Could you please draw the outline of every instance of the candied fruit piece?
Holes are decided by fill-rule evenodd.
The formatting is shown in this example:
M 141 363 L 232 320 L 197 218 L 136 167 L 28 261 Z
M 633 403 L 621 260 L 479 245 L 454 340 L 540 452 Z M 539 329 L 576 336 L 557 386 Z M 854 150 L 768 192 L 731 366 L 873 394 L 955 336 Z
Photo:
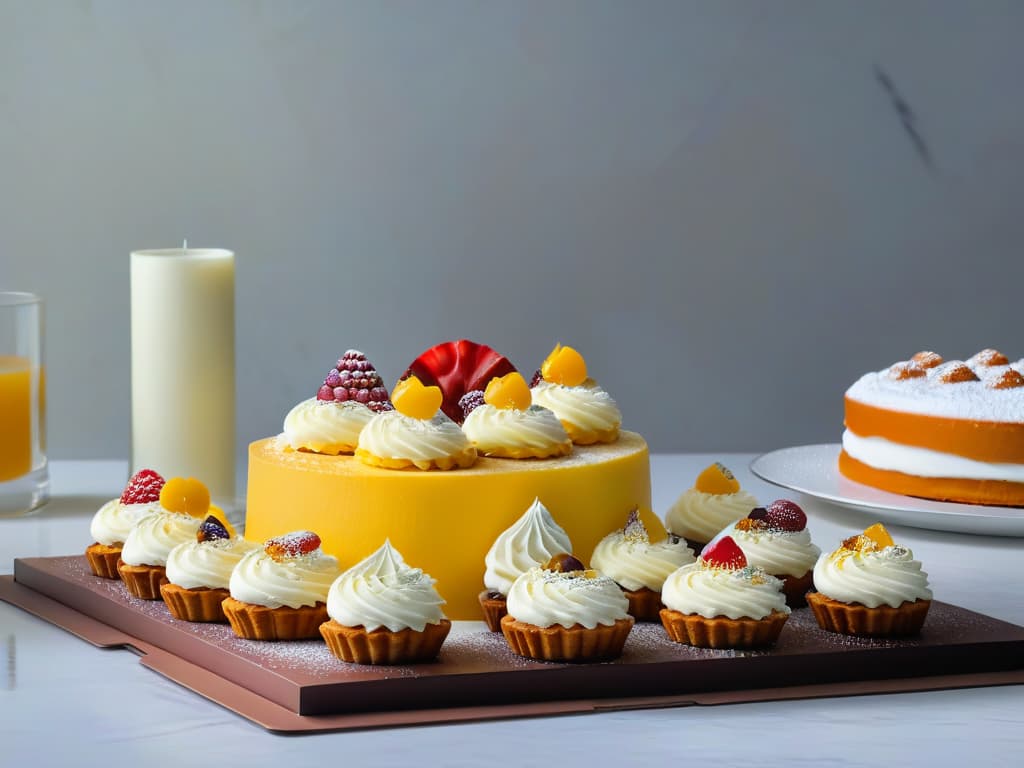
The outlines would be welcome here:
M 975 381 L 979 380 L 978 376 L 963 362 L 956 361 L 952 361 L 944 366 L 938 373 L 938 380 L 944 383 L 961 383 Z
M 889 372 L 889 377 L 895 380 L 904 380 L 914 378 L 918 378 L 926 376 L 926 370 L 917 363 L 912 361 L 897 363 L 890 367 Z
M 1003 372 L 986 380 L 986 384 L 989 388 L 996 389 L 1009 389 L 1024 386 L 1024 376 L 1014 369 L 1010 368 Z
M 230 534 L 226 528 L 217 517 L 213 515 L 209 515 L 200 526 L 197 532 L 196 537 L 199 542 L 228 539 L 230 538 Z
M 768 505 L 766 513 L 763 519 L 769 528 L 780 531 L 793 532 L 803 531 L 806 526 L 807 518 L 801 507 L 790 500 L 781 499 L 775 501 Z
M 556 346 L 543 362 L 541 368 L 542 377 L 546 381 L 567 386 L 578 386 L 587 380 L 587 370 L 585 361 L 581 354 L 572 347 L 556 344 Z
M 363 352 L 351 349 L 346 351 L 336 364 L 328 373 L 316 396 L 318 400 L 326 401 L 345 402 L 350 400 L 364 404 L 376 413 L 391 409 L 387 391 L 379 374 Z
M 397 384 L 393 389 L 391 401 L 395 409 L 405 416 L 418 419 L 427 420 L 433 418 L 440 408 L 443 400 L 440 388 L 436 386 L 424 386 L 417 377 L 413 375 Z
M 566 573 L 577 572 L 581 572 L 586 570 L 584 564 L 577 558 L 573 554 L 563 553 L 554 554 L 543 567 L 544 570 Z
M 200 481 L 194 478 L 173 477 L 166 481 L 160 493 L 160 505 L 169 511 L 186 514 L 196 517 L 206 516 L 210 509 L 210 494 L 206 486 Z
M 743 552 L 731 536 L 726 535 L 706 546 L 701 553 L 700 560 L 707 566 L 726 569 L 741 569 L 747 567 L 747 560 Z
M 731 471 L 720 463 L 716 462 L 703 470 L 697 478 L 694 485 L 695 489 L 703 493 L 717 495 L 732 494 L 740 490 L 740 484 Z
M 525 410 L 529 408 L 532 402 L 530 390 L 524 378 L 517 372 L 513 372 L 500 377 L 493 378 L 488 384 L 484 393 L 484 401 L 488 404 L 500 409 L 510 409 Z
M 473 390 L 464 394 L 459 400 L 458 405 L 462 411 L 463 421 L 467 418 L 472 411 L 485 403 L 484 396 L 484 392 L 480 390 Z
M 935 352 L 929 351 L 920 351 L 912 356 L 910 361 L 915 363 L 925 369 L 931 369 L 943 363 L 943 358 Z
M 890 534 L 883 524 L 879 522 L 872 525 L 866 529 L 861 535 L 871 541 L 880 549 L 895 545 Z
M 139 504 L 159 502 L 161 490 L 165 483 L 164 478 L 152 469 L 141 469 L 132 476 L 126 486 L 120 498 L 122 504 Z
M 967 361 L 968 365 L 973 367 L 978 366 L 982 367 L 1001 366 L 1009 364 L 1009 359 L 1003 354 L 997 350 L 989 348 L 978 352 Z
M 264 551 L 273 559 L 279 561 L 289 557 L 296 557 L 314 552 L 321 546 L 321 539 L 315 532 L 307 531 L 297 531 L 267 540 L 264 545 Z

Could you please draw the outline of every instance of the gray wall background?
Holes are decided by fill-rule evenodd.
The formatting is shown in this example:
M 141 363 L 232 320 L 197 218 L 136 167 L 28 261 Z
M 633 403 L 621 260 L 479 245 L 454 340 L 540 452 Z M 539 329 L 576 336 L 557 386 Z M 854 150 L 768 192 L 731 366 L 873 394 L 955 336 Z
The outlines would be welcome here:
M 839 439 L 843 390 L 856 376 L 928 347 L 957 358 L 989 345 L 1021 358 L 1020 289 L 1024 275 L 1024 104 L 1022 98 L 1024 3 L 980 2 L 595 2 L 19 2 L 0 0 L 0 286 L 40 292 L 47 301 L 51 457 L 127 457 L 130 395 L 128 252 L 189 242 L 237 251 L 239 445 L 277 431 L 290 404 L 315 392 L 332 361 L 348 346 L 366 350 L 390 385 L 419 352 L 438 341 L 465 336 L 492 344 L 529 375 L 556 340 L 575 345 L 656 451 L 755 450 Z

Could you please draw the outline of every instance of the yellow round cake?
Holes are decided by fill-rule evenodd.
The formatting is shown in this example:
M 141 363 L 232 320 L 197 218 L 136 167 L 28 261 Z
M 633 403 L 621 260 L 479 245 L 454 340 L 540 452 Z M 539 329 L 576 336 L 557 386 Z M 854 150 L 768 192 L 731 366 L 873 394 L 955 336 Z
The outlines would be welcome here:
M 651 509 L 649 454 L 643 437 L 623 430 L 615 442 L 576 447 L 568 457 L 523 460 L 480 457 L 472 467 L 445 472 L 392 470 L 368 465 L 349 455 L 332 456 L 293 450 L 282 437 L 271 437 L 250 444 L 245 538 L 256 542 L 304 528 L 320 535 L 324 551 L 336 557 L 344 569 L 367 557 L 389 539 L 406 559 L 437 579 L 437 589 L 446 600 L 445 613 L 451 619 L 476 620 L 483 618 L 477 596 L 483 588 L 484 557 L 496 538 L 539 498 L 569 535 L 576 555 L 588 563 L 597 543 L 610 531 L 622 527 L 630 510 L 637 507 L 653 539 L 664 535 L 664 526 Z

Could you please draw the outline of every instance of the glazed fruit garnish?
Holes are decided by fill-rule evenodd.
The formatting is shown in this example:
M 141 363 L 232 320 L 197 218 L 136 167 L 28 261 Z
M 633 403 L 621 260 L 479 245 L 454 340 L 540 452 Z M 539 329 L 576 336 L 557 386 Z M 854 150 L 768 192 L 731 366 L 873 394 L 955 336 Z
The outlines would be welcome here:
M 967 363 L 984 367 L 1009 365 L 1009 359 L 1002 353 L 994 349 L 989 348 L 976 353 Z
M 529 386 L 531 389 L 537 386 L 543 379 L 542 371 L 538 368 L 534 373 L 529 383 Z
M 581 572 L 587 570 L 582 562 L 573 555 L 568 553 L 559 553 L 552 556 L 547 563 L 542 566 L 544 570 L 564 573 Z
M 485 403 L 484 394 L 483 390 L 472 390 L 461 397 L 458 404 L 462 412 L 462 422 L 474 410 Z
M 911 361 L 917 364 L 922 368 L 927 369 L 933 368 L 943 363 L 943 358 L 935 352 L 929 351 L 922 351 L 915 354 L 911 357 Z
M 280 561 L 290 557 L 296 557 L 314 552 L 321 546 L 321 539 L 317 534 L 311 531 L 298 531 L 269 539 L 264 544 L 264 552 L 275 560 Z
M 979 380 L 977 375 L 965 364 L 961 362 L 951 362 L 940 372 L 938 378 L 944 383 L 960 383 Z
M 702 550 L 700 557 L 701 562 L 708 567 L 739 570 L 748 567 L 747 558 L 731 536 L 724 536 L 712 542 Z
M 442 405 L 442 394 L 440 388 L 436 386 L 424 386 L 417 376 L 412 376 L 399 382 L 394 388 L 392 394 L 392 401 L 394 408 L 404 415 L 412 418 L 426 420 L 432 419 Z
M 1024 386 L 1024 377 L 1017 371 L 1011 368 L 1006 370 L 1001 373 L 986 380 L 986 384 L 989 388 L 996 389 L 1009 389 Z
M 388 399 L 388 393 L 379 374 L 363 353 L 357 350 L 347 350 L 328 373 L 317 393 L 317 399 L 321 401 L 338 402 L 354 401 L 366 405 L 376 412 L 391 410 L 391 405 Z
M 888 531 L 882 523 L 876 523 L 864 530 L 861 534 L 848 538 L 842 542 L 842 548 L 859 552 L 879 550 L 888 547 L 894 546 L 894 541 Z
M 781 499 L 773 502 L 766 508 L 763 520 L 769 529 L 790 532 L 803 531 L 807 523 L 807 516 L 798 505 L 790 500 Z
M 583 356 L 572 347 L 557 344 L 552 351 L 543 362 L 540 369 L 542 378 L 546 381 L 567 386 L 577 386 L 585 382 L 587 378 L 587 368 Z
M 159 502 L 160 494 L 165 482 L 164 478 L 152 469 L 142 469 L 135 473 L 128 482 L 120 498 L 122 504 L 141 504 Z
M 230 539 L 230 534 L 221 522 L 214 515 L 209 515 L 203 522 L 197 532 L 197 538 L 198 542 Z
M 206 486 L 200 481 L 194 478 L 173 477 L 166 481 L 160 493 L 160 504 L 166 510 L 198 517 L 206 516 L 210 508 L 210 495 Z
M 740 485 L 730 470 L 720 463 L 716 462 L 702 471 L 695 481 L 695 489 L 703 493 L 718 495 L 735 493 L 740 490 Z
M 634 508 L 629 514 L 625 525 L 623 529 L 623 535 L 626 540 L 633 543 L 645 543 L 649 542 L 649 535 L 646 528 L 640 518 L 638 508 Z
M 914 378 L 918 378 L 926 376 L 926 370 L 917 363 L 912 361 L 895 363 L 889 370 L 889 377 L 896 380 L 904 380 Z
M 484 401 L 488 404 L 500 409 L 510 409 L 525 410 L 530 407 L 532 400 L 530 390 L 522 375 L 517 372 L 513 372 L 500 377 L 493 378 L 488 384 L 484 394 Z
M 469 391 L 483 390 L 491 379 L 516 371 L 515 366 L 506 358 L 487 346 L 463 339 L 439 344 L 425 351 L 412 362 L 402 379 L 415 375 L 426 385 L 438 385 L 443 395 L 441 410 L 458 424 L 463 421 L 463 413 L 458 401 Z

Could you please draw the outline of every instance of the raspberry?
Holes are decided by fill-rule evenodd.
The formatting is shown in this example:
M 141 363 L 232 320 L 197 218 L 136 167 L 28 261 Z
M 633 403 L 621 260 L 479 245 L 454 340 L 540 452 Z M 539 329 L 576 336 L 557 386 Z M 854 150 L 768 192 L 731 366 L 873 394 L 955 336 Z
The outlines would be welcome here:
M 731 536 L 724 536 L 705 547 L 701 553 L 700 560 L 705 564 L 712 567 L 737 570 L 747 567 L 747 561 L 743 552 Z
M 197 532 L 197 541 L 202 542 L 216 540 L 229 539 L 230 535 L 225 526 L 214 516 L 210 514 L 203 522 Z
M 485 403 L 483 390 L 478 389 L 467 392 L 459 399 L 458 404 L 462 410 L 463 420 L 468 417 L 471 412 Z
M 151 469 L 142 469 L 133 475 L 126 486 L 120 498 L 122 504 L 141 504 L 158 502 L 160 498 L 160 493 L 165 483 L 164 478 Z
M 297 531 L 267 540 L 264 545 L 264 551 L 275 560 L 280 561 L 288 557 L 295 557 L 311 553 L 317 550 L 321 544 L 321 539 L 317 534 L 311 531 Z
M 763 519 L 770 529 L 791 532 L 803 531 L 806 526 L 807 520 L 806 515 L 800 507 L 792 501 L 782 499 L 772 502 L 767 508 L 766 513 Z
M 363 353 L 357 350 L 347 350 L 327 374 L 323 384 L 317 392 L 317 399 L 325 401 L 345 402 L 350 400 L 364 404 L 376 412 L 393 409 L 388 400 L 388 392 L 379 374 Z

